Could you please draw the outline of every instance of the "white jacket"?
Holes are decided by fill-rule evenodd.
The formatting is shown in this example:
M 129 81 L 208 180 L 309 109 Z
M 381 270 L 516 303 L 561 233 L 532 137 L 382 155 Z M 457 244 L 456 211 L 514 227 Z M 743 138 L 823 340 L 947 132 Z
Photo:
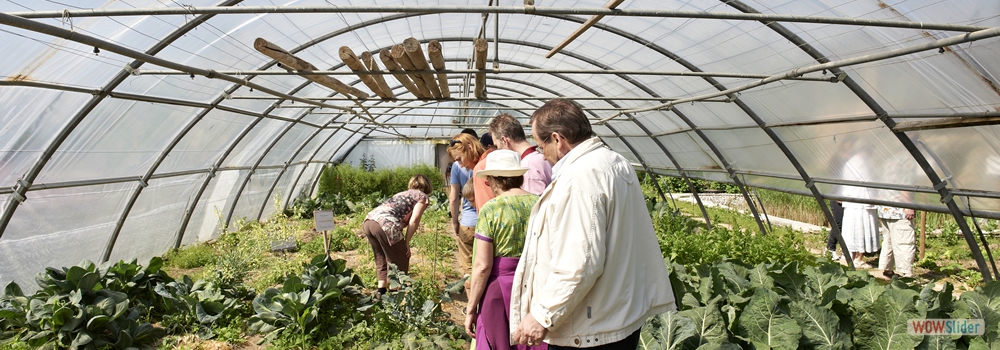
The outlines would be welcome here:
M 635 171 L 624 157 L 606 148 L 598 138 L 594 137 L 580 143 L 565 156 L 559 170 L 532 210 L 525 246 L 514 277 L 511 301 L 510 328 L 513 332 L 522 319 L 530 314 L 548 331 L 545 341 L 550 344 L 577 347 L 591 347 L 620 341 L 642 327 L 647 317 L 675 309 L 674 298 L 666 269 Z

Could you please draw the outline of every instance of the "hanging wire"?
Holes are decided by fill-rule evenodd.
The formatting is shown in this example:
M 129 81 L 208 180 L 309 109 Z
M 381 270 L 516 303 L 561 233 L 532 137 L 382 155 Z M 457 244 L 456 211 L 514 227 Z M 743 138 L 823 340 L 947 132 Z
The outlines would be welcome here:
M 969 216 L 977 230 L 981 241 L 984 247 L 988 257 L 991 265 L 993 269 L 993 276 L 997 276 L 1000 275 L 1000 272 L 998 272 L 997 266 L 993 257 L 991 250 L 983 232 L 975 217 L 972 212 L 971 203 L 970 197 L 966 196 L 966 203 L 969 210 Z

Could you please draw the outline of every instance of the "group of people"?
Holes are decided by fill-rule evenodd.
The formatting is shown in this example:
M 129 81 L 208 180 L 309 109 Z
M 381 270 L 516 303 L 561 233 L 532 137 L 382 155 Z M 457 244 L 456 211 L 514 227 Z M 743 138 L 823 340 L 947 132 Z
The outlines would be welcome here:
M 880 252 L 878 267 L 886 278 L 898 275 L 902 277 L 913 277 L 912 267 L 916 253 L 915 242 L 915 231 L 911 222 L 915 215 L 914 210 L 887 206 L 878 206 L 866 204 L 830 200 L 830 208 L 845 243 L 849 254 L 845 254 L 844 259 L 851 259 L 855 268 L 874 268 L 863 260 L 864 254 Z M 832 229 L 826 245 L 835 260 L 840 259 L 836 253 L 837 231 Z
M 454 160 L 449 178 L 450 207 L 461 269 L 468 273 L 465 329 L 475 340 L 475 349 L 558 349 L 563 348 L 634 349 L 638 347 L 640 329 L 649 316 L 675 309 L 675 300 L 636 173 L 627 159 L 609 149 L 592 131 L 591 124 L 578 104 L 566 99 L 550 100 L 533 113 L 530 121 L 535 147 L 530 144 L 519 121 L 505 113 L 494 118 L 481 139 L 471 129 L 454 136 L 449 143 L 448 153 Z M 385 293 L 389 263 L 396 264 L 401 271 L 408 271 L 409 243 L 429 202 L 430 184 L 425 176 L 419 174 L 410 180 L 409 190 L 397 194 L 367 215 L 363 228 L 374 252 L 378 276 L 378 293 Z

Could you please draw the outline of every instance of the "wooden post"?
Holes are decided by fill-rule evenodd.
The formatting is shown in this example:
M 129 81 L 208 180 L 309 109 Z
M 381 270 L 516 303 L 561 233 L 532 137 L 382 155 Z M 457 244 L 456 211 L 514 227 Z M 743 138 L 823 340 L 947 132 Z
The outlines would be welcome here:
M 339 56 L 344 63 L 353 71 L 357 73 L 365 73 L 367 70 L 350 48 L 346 46 L 339 47 Z M 365 85 L 377 95 L 383 99 L 390 99 L 380 88 L 372 76 L 367 74 L 359 74 L 358 76 Z
M 926 211 L 921 211 L 921 219 L 920 238 L 919 259 L 922 260 L 924 259 L 926 250 L 925 246 L 926 230 L 926 218 L 927 214 Z
M 418 89 L 410 79 L 407 74 L 404 74 L 398 64 L 393 58 L 389 50 L 382 49 L 379 54 L 380 59 L 389 71 L 393 72 L 393 76 L 413 95 L 418 98 L 427 99 L 427 97 L 421 95 Z M 402 72 L 400 73 L 394 73 L 396 72 Z
M 376 81 L 376 82 L 380 90 L 385 94 L 388 99 L 395 100 L 394 94 L 381 74 L 374 74 L 370 76 Z M 361 54 L 360 59 L 365 66 L 369 71 L 379 71 L 380 69 L 372 54 L 366 51 Z
M 434 68 L 436 70 L 440 71 L 446 69 L 442 52 L 442 46 L 437 40 L 433 40 L 428 43 L 428 54 Z M 444 98 L 450 98 L 450 93 L 447 76 L 445 73 L 438 73 L 437 75 L 439 87 Z
M 393 59 L 398 63 L 401 68 L 409 71 L 416 70 L 408 55 L 406 55 L 403 45 L 397 45 L 399 44 L 393 46 L 391 51 Z M 411 73 L 408 73 L 408 75 L 424 98 L 430 98 L 433 96 L 420 75 Z
M 481 38 L 475 40 L 474 45 L 474 69 L 484 69 L 485 67 L 488 48 L 488 44 L 486 40 Z M 475 73 L 475 82 L 474 93 L 476 98 L 484 98 L 485 86 L 485 73 Z
M 431 70 L 427 63 L 427 59 L 421 48 L 420 43 L 417 39 L 411 37 L 404 40 L 403 47 L 406 54 L 416 70 Z M 435 98 L 440 99 L 442 96 L 441 91 L 437 83 L 432 74 L 426 73 L 420 73 L 421 78 L 428 89 Z
M 318 70 L 315 66 L 304 60 L 293 55 L 280 47 L 261 38 L 257 38 L 254 42 L 254 48 L 258 51 L 282 64 L 287 70 L 308 71 L 314 71 Z M 345 95 L 352 95 L 362 99 L 369 99 L 370 95 L 358 89 L 343 83 L 336 79 L 329 76 L 321 75 L 302 75 L 306 79 L 312 81 Z

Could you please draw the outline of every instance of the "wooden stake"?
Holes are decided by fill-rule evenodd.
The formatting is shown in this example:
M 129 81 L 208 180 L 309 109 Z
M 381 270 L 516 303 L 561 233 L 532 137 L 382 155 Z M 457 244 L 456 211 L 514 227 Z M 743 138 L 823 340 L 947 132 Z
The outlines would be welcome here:
M 486 59 L 488 51 L 488 44 L 486 40 L 481 38 L 475 40 L 474 45 L 474 69 L 485 69 Z M 475 73 L 475 80 L 474 93 L 476 98 L 484 98 L 485 93 L 485 73 Z
M 392 55 L 389 50 L 382 49 L 379 54 L 380 59 L 389 71 L 394 72 L 393 75 L 407 90 L 417 98 L 426 99 L 420 92 L 419 90 L 410 79 L 408 75 L 403 73 L 397 62 L 394 60 Z M 400 73 L 394 73 L 396 72 L 402 72 Z
M 442 52 L 442 46 L 437 40 L 433 40 L 428 43 L 428 54 L 434 68 L 436 70 L 440 71 L 446 69 Z M 438 73 L 437 75 L 439 87 L 444 98 L 450 98 L 450 93 L 447 76 L 445 73 Z
M 383 76 L 379 74 L 374 74 L 370 76 L 376 81 L 379 88 L 385 95 L 388 99 L 395 100 L 394 94 L 392 90 L 388 85 Z M 361 54 L 360 59 L 365 66 L 369 71 L 379 71 L 380 69 L 372 54 L 366 51 Z
M 263 54 L 279 62 L 290 71 L 294 70 L 301 71 L 314 71 L 318 69 L 310 63 L 295 56 L 280 47 L 261 38 L 257 38 L 254 42 L 254 48 Z M 339 93 L 346 95 L 352 95 L 362 99 L 369 99 L 370 95 L 358 89 L 343 83 L 336 79 L 329 76 L 321 75 L 301 75 L 306 79 L 327 87 Z
M 921 211 L 921 219 L 920 240 L 919 259 L 922 260 L 924 259 L 926 250 L 925 246 L 926 230 L 926 218 L 927 214 L 925 211 Z
M 406 53 L 403 45 L 397 45 L 399 44 L 393 46 L 391 51 L 393 59 L 399 64 L 399 66 L 405 70 L 417 70 Z M 408 75 L 421 94 L 422 98 L 430 98 L 433 96 L 420 75 L 416 74 L 408 73 Z
M 427 59 L 422 50 L 419 41 L 416 39 L 411 37 L 404 40 L 403 46 L 406 54 L 409 58 L 416 70 L 431 70 L 427 63 Z M 432 74 L 426 73 L 421 73 L 420 76 L 427 88 L 435 98 L 440 99 L 442 96 L 441 91 L 437 83 Z

